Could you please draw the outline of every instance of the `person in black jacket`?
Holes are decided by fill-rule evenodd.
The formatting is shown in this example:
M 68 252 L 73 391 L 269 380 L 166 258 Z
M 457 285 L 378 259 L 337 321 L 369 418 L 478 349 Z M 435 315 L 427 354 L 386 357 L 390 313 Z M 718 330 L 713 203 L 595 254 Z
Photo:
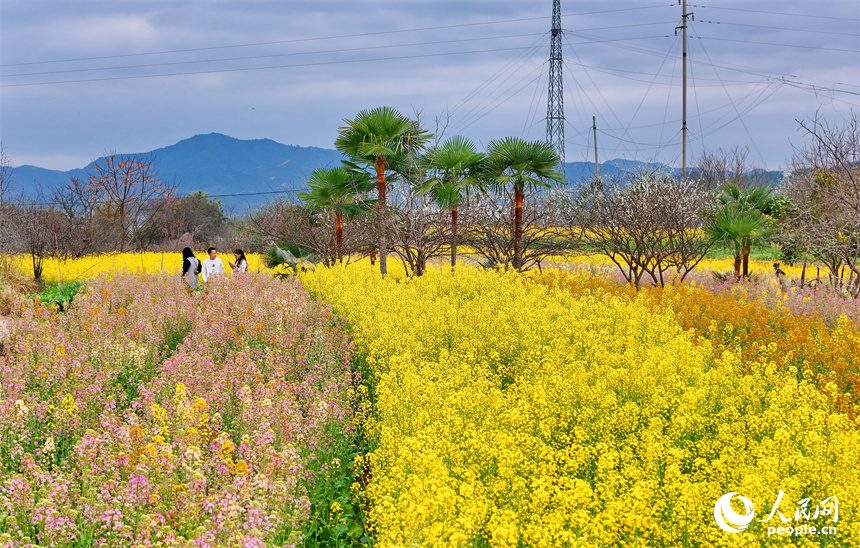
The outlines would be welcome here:
M 188 246 L 182 250 L 183 258 L 183 264 L 181 276 L 183 280 L 190 288 L 195 289 L 198 287 L 199 278 L 198 278 L 201 268 L 201 263 L 194 255 L 192 251 Z

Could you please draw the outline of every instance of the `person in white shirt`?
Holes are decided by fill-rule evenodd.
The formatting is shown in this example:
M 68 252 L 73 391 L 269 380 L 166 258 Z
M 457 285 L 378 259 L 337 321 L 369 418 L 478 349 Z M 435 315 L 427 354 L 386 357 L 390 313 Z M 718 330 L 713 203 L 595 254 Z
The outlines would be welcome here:
M 211 246 L 208 250 L 209 257 L 203 261 L 201 274 L 203 278 L 204 282 L 208 282 L 211 277 L 226 273 L 221 259 L 217 257 L 217 249 Z
M 234 273 L 248 273 L 248 265 L 247 260 L 244 253 L 242 249 L 237 249 L 233 251 L 235 262 L 230 262 L 228 263 Z

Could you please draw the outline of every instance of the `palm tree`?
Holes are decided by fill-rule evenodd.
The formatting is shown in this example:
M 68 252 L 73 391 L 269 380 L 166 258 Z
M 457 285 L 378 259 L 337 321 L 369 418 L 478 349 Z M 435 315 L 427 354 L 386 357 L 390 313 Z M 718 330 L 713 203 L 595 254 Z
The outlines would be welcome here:
M 565 176 L 554 168 L 560 163 L 559 157 L 551 145 L 541 141 L 528 142 L 517 137 L 509 137 L 496 141 L 491 141 L 488 147 L 486 169 L 492 180 L 492 184 L 503 193 L 509 186 L 513 189 L 514 207 L 513 244 L 514 250 L 514 268 L 518 270 L 522 268 L 522 251 L 521 247 L 522 231 L 522 217 L 524 196 L 526 188 L 547 187 L 551 186 L 548 181 L 565 182 Z
M 335 147 L 357 162 L 366 163 L 375 167 L 377 195 L 377 221 L 380 270 L 384 277 L 387 273 L 387 254 L 384 222 L 386 207 L 386 183 L 385 172 L 397 158 L 407 152 L 421 150 L 431 135 L 420 128 L 419 124 L 390 107 L 379 107 L 372 110 L 361 110 L 353 120 L 345 120 L 346 125 L 340 128 Z
M 350 164 L 346 164 L 335 168 L 318 168 L 312 172 L 308 182 L 310 192 L 302 192 L 297 194 L 309 206 L 333 210 L 335 214 L 335 255 L 337 261 L 342 262 L 343 258 L 343 217 L 350 218 L 369 209 L 369 205 L 372 201 L 365 200 L 364 196 L 374 188 L 374 181 L 364 170 L 352 169 Z
M 475 146 L 468 138 L 456 136 L 447 140 L 441 145 L 430 150 L 425 159 L 427 168 L 436 175 L 421 186 L 419 192 L 431 194 L 439 205 L 451 211 L 451 268 L 455 268 L 457 255 L 457 224 L 458 208 L 469 196 L 471 188 L 480 184 L 479 174 L 483 166 L 485 155 L 476 151 Z
M 737 280 L 749 277 L 749 257 L 752 245 L 767 238 L 771 233 L 770 216 L 774 214 L 777 201 L 772 195 L 771 187 L 759 186 L 748 189 L 742 189 L 736 183 L 726 182 L 718 195 L 721 206 L 705 228 L 715 241 L 727 242 L 731 244 L 734 252 L 734 273 Z
M 748 276 L 748 261 L 751 245 L 761 240 L 769 235 L 765 218 L 759 211 L 743 209 L 736 204 L 726 204 L 717 211 L 715 216 L 705 227 L 706 232 L 716 241 L 730 244 L 733 248 L 734 258 L 734 275 L 737 280 Z M 743 262 L 743 273 L 740 271 Z

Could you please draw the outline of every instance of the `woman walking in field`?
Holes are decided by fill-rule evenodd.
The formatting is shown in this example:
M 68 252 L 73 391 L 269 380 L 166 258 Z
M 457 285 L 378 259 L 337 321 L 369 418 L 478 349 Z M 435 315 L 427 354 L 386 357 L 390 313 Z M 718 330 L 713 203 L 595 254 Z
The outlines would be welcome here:
M 184 282 L 192 289 L 197 289 L 199 280 L 198 275 L 201 270 L 201 263 L 194 255 L 192 250 L 188 247 L 187 247 L 182 250 L 183 258 L 183 264 L 181 276 Z

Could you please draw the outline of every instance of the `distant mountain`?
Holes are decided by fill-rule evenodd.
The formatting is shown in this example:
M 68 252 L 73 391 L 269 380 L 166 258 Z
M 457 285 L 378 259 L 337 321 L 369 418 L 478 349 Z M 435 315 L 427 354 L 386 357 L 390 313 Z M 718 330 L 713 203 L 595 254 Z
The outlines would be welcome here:
M 602 179 L 609 180 L 619 180 L 629 173 L 636 173 L 646 171 L 666 171 L 673 175 L 680 176 L 681 169 L 670 168 L 662 163 L 652 163 L 633 160 L 614 159 L 599 164 L 599 172 Z M 567 162 L 565 165 L 568 184 L 574 184 L 593 179 L 595 175 L 595 164 L 591 162 Z
M 295 191 L 306 190 L 306 180 L 313 170 L 320 167 L 337 165 L 342 157 L 338 151 L 314 147 L 304 147 L 280 144 L 269 139 L 242 140 L 215 133 L 190 137 L 173 145 L 147 152 L 128 155 L 152 160 L 161 179 L 178 185 L 180 194 L 201 191 L 220 198 L 224 205 L 238 214 L 248 207 L 256 207 L 278 196 L 270 191 L 290 191 L 283 196 L 293 197 Z M 87 181 L 101 158 L 85 167 L 67 171 L 50 170 L 28 165 L 12 168 L 11 174 L 12 182 L 31 196 L 39 186 L 48 194 L 53 188 L 66 183 L 72 176 Z M 660 164 L 620 159 L 615 159 L 600 164 L 600 176 L 609 180 L 620 178 L 625 173 L 647 169 L 667 170 L 674 175 L 680 175 L 680 170 Z M 570 162 L 565 164 L 568 181 L 574 185 L 593 178 L 595 170 L 593 162 Z M 773 184 L 782 179 L 782 172 L 766 172 L 766 178 Z M 241 193 L 245 196 L 224 196 Z
M 160 179 L 178 184 L 180 195 L 199 190 L 213 195 L 240 194 L 251 194 L 247 196 L 224 196 L 221 203 L 240 211 L 247 205 L 253 207 L 272 199 L 276 194 L 252 194 L 262 192 L 306 190 L 305 182 L 312 171 L 319 167 L 337 165 L 341 159 L 340 153 L 329 149 L 284 145 L 269 139 L 242 140 L 215 133 L 191 137 L 169 146 L 144 153 L 135 153 L 127 155 L 152 159 Z M 30 166 L 14 167 L 11 172 L 12 181 L 29 193 L 34 192 L 37 185 L 47 191 L 66 182 L 73 176 L 87 181 L 96 164 L 104 159 L 100 158 L 84 168 L 62 172 Z M 287 196 L 295 195 L 291 191 Z
M 609 161 L 601 163 L 599 171 L 601 178 L 607 180 L 623 180 L 627 174 L 648 171 L 667 172 L 676 177 L 680 177 L 682 169 L 678 168 L 671 168 L 661 163 L 652 163 L 632 160 L 614 159 Z M 568 183 L 572 185 L 593 179 L 595 175 L 595 164 L 591 162 L 569 162 L 565 164 Z M 756 179 L 773 186 L 781 182 L 784 176 L 783 171 L 771 171 L 756 169 L 746 173 L 749 175 L 754 175 Z M 698 173 L 695 168 L 688 167 L 688 177 L 693 178 L 697 177 Z

